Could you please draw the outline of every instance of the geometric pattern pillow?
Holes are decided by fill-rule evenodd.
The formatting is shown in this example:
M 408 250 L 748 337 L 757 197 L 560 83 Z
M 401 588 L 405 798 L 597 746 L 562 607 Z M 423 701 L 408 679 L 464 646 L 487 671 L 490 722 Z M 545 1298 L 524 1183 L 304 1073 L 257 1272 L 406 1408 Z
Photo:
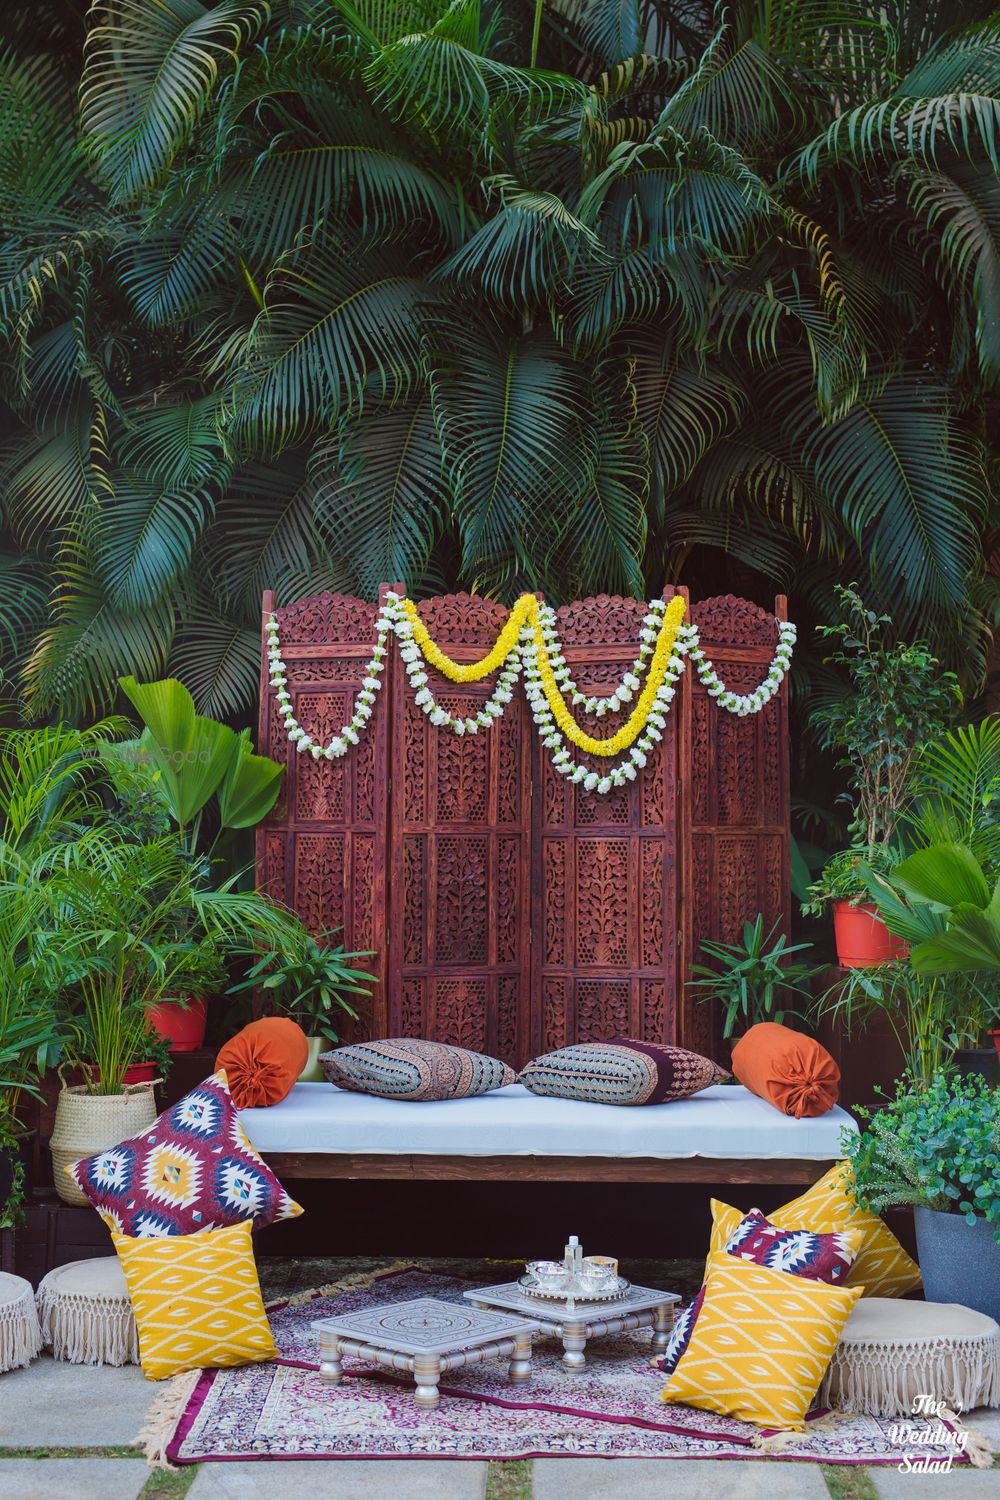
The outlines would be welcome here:
M 478 1096 L 515 1082 L 515 1074 L 507 1064 L 489 1056 L 460 1047 L 416 1038 L 394 1038 L 348 1045 L 320 1055 L 319 1060 L 327 1080 L 343 1089 L 380 1097 L 420 1102 Z
M 921 1287 L 922 1281 L 919 1267 L 880 1218 L 857 1205 L 848 1190 L 853 1183 L 853 1170 L 849 1161 L 836 1164 L 816 1183 L 798 1198 L 771 1214 L 772 1222 L 782 1227 L 804 1226 L 824 1232 L 846 1229 L 864 1230 L 864 1240 L 846 1284 L 850 1286 L 863 1284 L 865 1296 L 898 1297 Z
M 761 1266 L 833 1285 L 845 1282 L 864 1238 L 862 1230 L 848 1230 L 822 1234 L 804 1230 L 783 1230 L 776 1227 L 758 1210 L 754 1209 L 735 1224 L 724 1245 L 724 1253 Z M 675 1321 L 674 1335 L 657 1367 L 669 1375 L 687 1347 L 704 1298 L 704 1285 L 692 1303 Z M 719 1223 L 721 1215 L 736 1213 L 725 1205 L 712 1200 L 713 1228 Z
M 264 1308 L 251 1243 L 252 1224 L 246 1221 L 225 1228 L 156 1240 L 129 1238 L 112 1229 L 112 1237 L 125 1276 L 138 1330 L 141 1365 L 147 1379 L 157 1381 L 194 1368 L 234 1366 L 276 1359 L 278 1354 Z
M 66 1168 L 95 1208 L 125 1236 L 147 1239 L 173 1237 L 251 1220 L 255 1227 L 298 1216 L 302 1211 L 251 1145 L 230 1096 L 224 1070 L 209 1077 L 155 1120 L 148 1130 Z
M 652 1105 L 684 1099 L 727 1078 L 729 1074 L 710 1059 L 678 1047 L 619 1038 L 608 1041 L 572 1045 L 534 1059 L 521 1071 L 518 1081 L 535 1094 L 619 1106 Z
M 742 1419 L 765 1428 L 803 1430 L 806 1414 L 814 1400 L 842 1331 L 862 1291 L 823 1283 L 762 1266 L 723 1253 L 710 1256 L 704 1300 L 691 1339 L 663 1391 L 663 1400 Z

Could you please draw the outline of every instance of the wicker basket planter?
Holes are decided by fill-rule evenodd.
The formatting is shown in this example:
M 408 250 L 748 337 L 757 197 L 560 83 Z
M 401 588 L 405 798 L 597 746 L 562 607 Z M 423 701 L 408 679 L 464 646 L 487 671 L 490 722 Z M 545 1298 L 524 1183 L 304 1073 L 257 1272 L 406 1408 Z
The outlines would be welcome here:
M 153 1123 L 157 1113 L 154 1093 L 155 1081 L 123 1086 L 122 1094 L 106 1095 L 89 1093 L 84 1085 L 63 1086 L 59 1095 L 50 1147 L 52 1156 L 54 1184 L 57 1194 L 65 1203 L 84 1207 L 88 1200 L 64 1168 L 81 1158 L 107 1149 L 141 1131 Z

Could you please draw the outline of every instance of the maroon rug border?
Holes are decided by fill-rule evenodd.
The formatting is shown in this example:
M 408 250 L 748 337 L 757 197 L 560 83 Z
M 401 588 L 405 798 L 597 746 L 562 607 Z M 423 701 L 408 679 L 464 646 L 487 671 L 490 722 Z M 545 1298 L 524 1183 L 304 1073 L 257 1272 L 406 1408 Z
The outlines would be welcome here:
M 286 1462 L 391 1461 L 416 1462 L 426 1459 L 442 1461 L 439 1454 L 398 1455 L 392 1454 L 330 1454 L 319 1456 L 293 1453 L 243 1454 L 205 1454 L 194 1457 L 181 1456 L 179 1450 L 197 1418 L 221 1369 L 203 1369 L 163 1455 L 171 1464 L 184 1465 L 212 1462 L 273 1461 Z M 751 1441 L 639 1418 L 629 1418 L 544 1402 L 519 1402 L 440 1385 L 441 1394 L 509 1409 L 539 1410 L 678 1435 L 717 1443 L 728 1451 L 700 1456 L 710 1461 L 748 1461 L 756 1452 Z M 815 1458 L 805 1455 L 767 1455 L 772 1461 L 833 1464 L 838 1466 L 883 1467 L 899 1464 L 898 1458 Z M 448 1455 L 447 1462 L 512 1462 L 554 1456 L 547 1450 L 516 1455 Z M 371 1284 L 416 1272 L 434 1275 L 416 1264 L 376 1274 Z M 318 1363 L 279 1357 L 273 1363 L 289 1367 L 318 1370 Z M 408 1381 L 385 1372 L 366 1372 L 364 1377 L 404 1386 Z M 560 1458 L 598 1458 L 604 1461 L 629 1462 L 616 1455 L 571 1454 L 558 1454 Z M 267 1304 L 267 1311 L 279 1311 L 290 1305 L 291 1298 Z M 806 1422 L 821 1418 L 829 1409 L 817 1407 L 806 1414 Z M 646 1455 L 669 1464 L 684 1455 Z M 971 1463 L 963 1451 L 954 1456 L 954 1464 Z M 942 1426 L 955 1433 L 955 1426 L 942 1420 Z M 315 1301 L 325 1294 L 320 1289 L 312 1294 Z M 361 1378 L 344 1371 L 345 1379 Z M 765 1436 L 775 1429 L 761 1429 Z

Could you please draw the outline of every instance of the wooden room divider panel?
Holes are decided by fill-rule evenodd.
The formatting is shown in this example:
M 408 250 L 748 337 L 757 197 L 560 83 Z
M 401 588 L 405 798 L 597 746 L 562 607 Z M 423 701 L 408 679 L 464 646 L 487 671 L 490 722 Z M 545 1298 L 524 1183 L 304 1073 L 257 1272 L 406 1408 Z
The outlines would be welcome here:
M 381 976 L 364 1029 L 370 1036 L 420 1035 L 488 1051 L 517 1065 L 560 1044 L 624 1034 L 719 1051 L 712 1008 L 683 993 L 682 978 L 703 937 L 733 938 L 746 918 L 789 916 L 787 718 L 785 688 L 761 714 L 741 720 L 713 705 L 691 671 L 683 673 L 662 740 L 635 781 L 602 797 L 559 777 L 542 747 L 522 690 L 488 732 L 460 737 L 433 727 L 415 702 L 393 644 L 389 647 L 382 691 L 360 746 L 334 762 L 298 754 L 283 735 L 263 670 L 260 747 L 289 767 L 281 800 L 258 832 L 258 878 L 315 929 L 341 927 L 347 948 L 375 950 L 367 965 Z M 276 610 L 296 718 L 320 741 L 347 723 L 375 637 L 376 606 L 348 596 L 322 595 Z M 646 606 L 634 599 L 601 596 L 559 608 L 556 626 L 574 677 L 583 690 L 606 696 L 632 663 Z M 775 651 L 775 615 L 728 595 L 693 607 L 705 647 L 726 683 L 739 691 L 760 682 Z M 460 663 L 484 656 L 500 631 L 507 610 L 477 597 L 452 595 L 420 602 L 421 617 L 446 653 Z M 434 698 L 455 715 L 472 715 L 489 694 L 489 684 L 455 684 L 429 671 Z M 605 719 L 602 734 L 611 732 L 625 712 Z M 265 619 L 276 601 L 264 595 Z

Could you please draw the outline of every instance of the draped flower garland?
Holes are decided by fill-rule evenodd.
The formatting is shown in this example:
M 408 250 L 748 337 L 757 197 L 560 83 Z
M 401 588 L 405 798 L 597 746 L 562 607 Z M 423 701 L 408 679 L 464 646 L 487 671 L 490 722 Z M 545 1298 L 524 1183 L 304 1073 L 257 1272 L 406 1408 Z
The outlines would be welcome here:
M 684 598 L 650 601 L 641 627 L 637 658 L 610 695 L 600 697 L 584 695 L 574 682 L 557 634 L 555 611 L 531 594 L 519 597 L 491 650 L 475 663 L 454 663 L 433 640 L 414 603 L 389 591 L 376 619 L 376 641 L 349 721 L 323 746 L 295 719 L 276 617 L 270 614 L 266 626 L 270 680 L 289 741 L 314 758 L 337 759 L 358 743 L 371 718 L 385 667 L 390 632 L 395 634 L 414 700 L 435 726 L 463 735 L 490 729 L 512 700 L 518 677 L 523 673 L 525 691 L 536 728 L 558 774 L 603 795 L 635 778 L 665 728 L 677 681 L 688 657 L 706 690 L 722 708 L 740 717 L 761 711 L 778 691 L 790 665 L 796 630 L 792 623 L 777 621 L 778 645 L 765 677 L 751 693 L 741 695 L 726 688 L 702 650 L 697 626 L 684 620 Z M 459 685 L 498 675 L 491 695 L 473 716 L 457 717 L 435 700 L 426 668 L 431 667 Z M 626 721 L 612 734 L 601 739 L 580 727 L 571 709 L 595 719 L 620 710 L 639 695 Z M 574 759 L 568 745 L 613 763 L 598 771 Z

